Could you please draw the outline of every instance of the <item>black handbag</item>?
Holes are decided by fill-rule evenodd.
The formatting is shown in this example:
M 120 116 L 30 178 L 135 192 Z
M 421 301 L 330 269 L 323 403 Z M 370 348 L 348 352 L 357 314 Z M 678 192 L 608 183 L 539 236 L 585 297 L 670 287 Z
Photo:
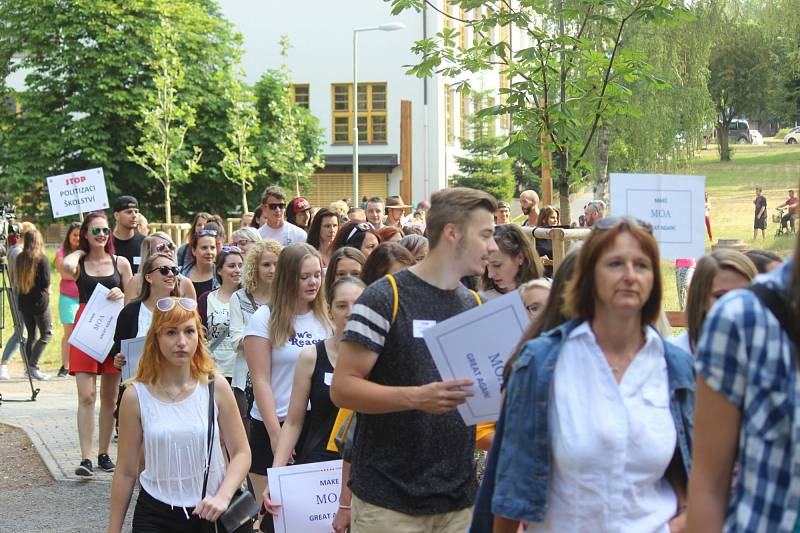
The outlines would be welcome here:
M 238 489 L 232 498 L 227 508 L 214 523 L 208 523 L 208 529 L 217 533 L 252 533 L 254 522 L 260 508 L 253 494 L 253 489 L 248 476 L 246 476 L 248 490 Z M 214 397 L 214 383 L 213 376 L 209 383 L 209 401 L 207 441 L 208 457 L 205 467 L 201 500 L 206 497 L 208 479 L 213 446 L 213 439 L 215 426 L 214 421 L 214 412 L 215 408 Z

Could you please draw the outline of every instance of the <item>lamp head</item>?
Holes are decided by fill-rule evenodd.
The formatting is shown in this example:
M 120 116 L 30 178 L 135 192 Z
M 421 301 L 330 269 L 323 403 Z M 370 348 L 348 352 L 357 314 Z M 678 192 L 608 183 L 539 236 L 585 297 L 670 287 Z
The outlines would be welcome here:
M 396 31 L 401 30 L 406 28 L 405 24 L 398 22 L 389 23 L 378 25 L 378 29 L 382 31 Z

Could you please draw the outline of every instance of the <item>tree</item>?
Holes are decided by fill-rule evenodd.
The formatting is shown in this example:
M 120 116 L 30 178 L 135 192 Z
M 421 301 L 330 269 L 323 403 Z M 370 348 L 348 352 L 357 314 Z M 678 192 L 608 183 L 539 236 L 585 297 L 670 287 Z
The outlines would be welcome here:
M 110 196 L 121 192 L 136 195 L 144 209 L 161 204 L 163 192 L 129 156 L 126 147 L 136 144 L 140 137 L 141 105 L 146 93 L 153 89 L 153 71 L 149 63 L 154 54 L 152 37 L 164 18 L 171 23 L 175 48 L 185 72 L 184 100 L 196 110 L 196 128 L 187 132 L 187 144 L 203 148 L 205 170 L 202 178 L 212 184 L 226 183 L 217 166 L 221 156 L 215 146 L 224 142 L 228 130 L 226 102 L 218 97 L 224 92 L 224 80 L 218 75 L 235 62 L 238 39 L 220 13 L 216 3 L 209 0 L 94 0 L 87 2 L 65 2 L 54 0 L 4 0 L 0 7 L 0 96 L 14 98 L 21 104 L 22 114 L 7 113 L 5 105 L 0 112 L 0 189 L 19 197 L 26 193 L 26 212 L 37 211 L 44 217 L 50 217 L 44 180 L 45 176 L 100 166 L 104 167 Z M 178 183 L 173 208 L 184 212 L 198 206 L 209 209 L 236 202 L 237 192 L 220 187 L 199 187 Z M 9 77 L 23 78 L 25 87 L 15 91 L 7 85 Z
M 228 135 L 228 143 L 219 147 L 224 156 L 220 164 L 223 173 L 227 179 L 240 185 L 243 213 L 249 211 L 247 197 L 247 192 L 251 190 L 255 179 L 258 162 L 251 144 L 251 138 L 259 132 L 258 116 L 255 107 L 255 98 L 251 90 L 233 75 L 231 85 L 226 95 L 231 104 L 228 114 L 231 130 Z
M 132 161 L 146 170 L 149 176 L 157 180 L 164 188 L 165 223 L 172 224 L 171 195 L 173 183 L 187 182 L 190 175 L 200 170 L 199 161 L 202 151 L 198 146 L 189 151 L 185 145 L 187 131 L 195 126 L 195 109 L 181 98 L 185 82 L 184 70 L 172 40 L 173 31 L 168 21 L 164 20 L 160 29 L 154 35 L 154 49 L 159 53 L 150 63 L 155 72 L 153 79 L 153 90 L 146 95 L 144 105 L 140 108 L 143 119 L 139 126 L 143 133 L 138 144 L 127 148 Z
M 566 221 L 570 218 L 569 197 L 570 187 L 587 175 L 590 164 L 586 157 L 593 145 L 594 135 L 601 120 L 626 114 L 631 85 L 637 81 L 657 85 L 662 83 L 651 71 L 645 57 L 636 50 L 622 48 L 623 39 L 630 28 L 644 21 L 663 22 L 677 19 L 687 15 L 687 10 L 666 0 L 584 0 L 580 2 L 529 0 L 514 3 L 503 0 L 445 0 L 446 4 L 466 11 L 466 16 L 454 16 L 451 9 L 442 10 L 431 0 L 390 0 L 395 14 L 407 9 L 434 9 L 455 22 L 432 37 L 417 41 L 412 50 L 422 57 L 409 71 L 421 77 L 430 76 L 435 72 L 453 79 L 466 79 L 454 85 L 459 88 L 469 86 L 469 74 L 496 69 L 513 82 L 499 91 L 506 102 L 483 110 L 478 114 L 511 115 L 515 129 L 509 136 L 505 153 L 531 161 L 538 161 L 544 132 L 546 151 L 554 153 L 556 162 L 555 178 L 560 198 L 562 216 Z M 492 38 L 513 32 L 522 34 L 529 43 L 521 50 L 513 50 L 510 41 Z M 469 44 L 458 45 L 459 33 L 467 27 L 474 37 Z
M 267 183 L 277 183 L 292 189 L 297 193 L 309 183 L 309 178 L 316 169 L 323 166 L 322 155 L 322 140 L 323 132 L 320 128 L 318 120 L 304 108 L 295 104 L 292 99 L 291 90 L 291 77 L 284 61 L 279 70 L 267 70 L 254 87 L 256 98 L 256 107 L 261 128 L 253 143 L 259 148 L 256 154 L 260 164 L 259 174 L 265 177 Z M 286 59 L 290 45 L 286 36 L 281 36 L 281 56 Z
M 733 119 L 745 115 L 756 114 L 763 106 L 767 96 L 766 83 L 769 73 L 769 47 L 761 28 L 753 23 L 743 22 L 730 24 L 721 32 L 711 52 L 709 64 L 710 75 L 708 87 L 718 117 L 715 124 L 719 146 L 720 157 L 721 161 L 729 161 L 731 156 L 728 138 L 728 129 Z
M 455 159 L 460 172 L 452 176 L 454 186 L 468 187 L 484 191 L 490 194 L 499 200 L 507 200 L 513 197 L 515 185 L 515 177 L 513 169 L 514 160 L 501 153 L 503 147 L 506 143 L 506 137 L 491 135 L 487 117 L 469 117 L 472 138 L 460 138 L 460 145 L 470 156 L 456 156 Z

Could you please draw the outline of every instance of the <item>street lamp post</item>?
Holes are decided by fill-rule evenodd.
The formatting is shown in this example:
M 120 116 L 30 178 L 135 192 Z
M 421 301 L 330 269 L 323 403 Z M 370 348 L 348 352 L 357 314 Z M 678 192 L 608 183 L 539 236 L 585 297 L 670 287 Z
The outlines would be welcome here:
M 353 205 L 358 206 L 360 202 L 359 191 L 358 148 L 359 142 L 358 115 L 358 89 L 357 82 L 358 78 L 357 55 L 358 33 L 370 31 L 396 31 L 404 29 L 405 25 L 396 21 L 395 23 L 388 23 L 373 27 L 359 28 L 353 30 L 353 98 L 352 109 L 353 131 L 353 154 L 352 158 L 353 176 Z

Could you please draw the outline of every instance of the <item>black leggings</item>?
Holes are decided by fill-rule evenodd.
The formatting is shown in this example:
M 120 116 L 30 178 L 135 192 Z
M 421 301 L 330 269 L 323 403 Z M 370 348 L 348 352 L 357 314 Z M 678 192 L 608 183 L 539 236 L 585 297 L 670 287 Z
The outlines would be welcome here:
M 132 533 L 204 533 L 214 526 L 192 514 L 193 508 L 186 508 L 189 518 L 187 519 L 183 507 L 173 507 L 156 499 L 147 493 L 144 489 L 140 489 L 132 520 Z

